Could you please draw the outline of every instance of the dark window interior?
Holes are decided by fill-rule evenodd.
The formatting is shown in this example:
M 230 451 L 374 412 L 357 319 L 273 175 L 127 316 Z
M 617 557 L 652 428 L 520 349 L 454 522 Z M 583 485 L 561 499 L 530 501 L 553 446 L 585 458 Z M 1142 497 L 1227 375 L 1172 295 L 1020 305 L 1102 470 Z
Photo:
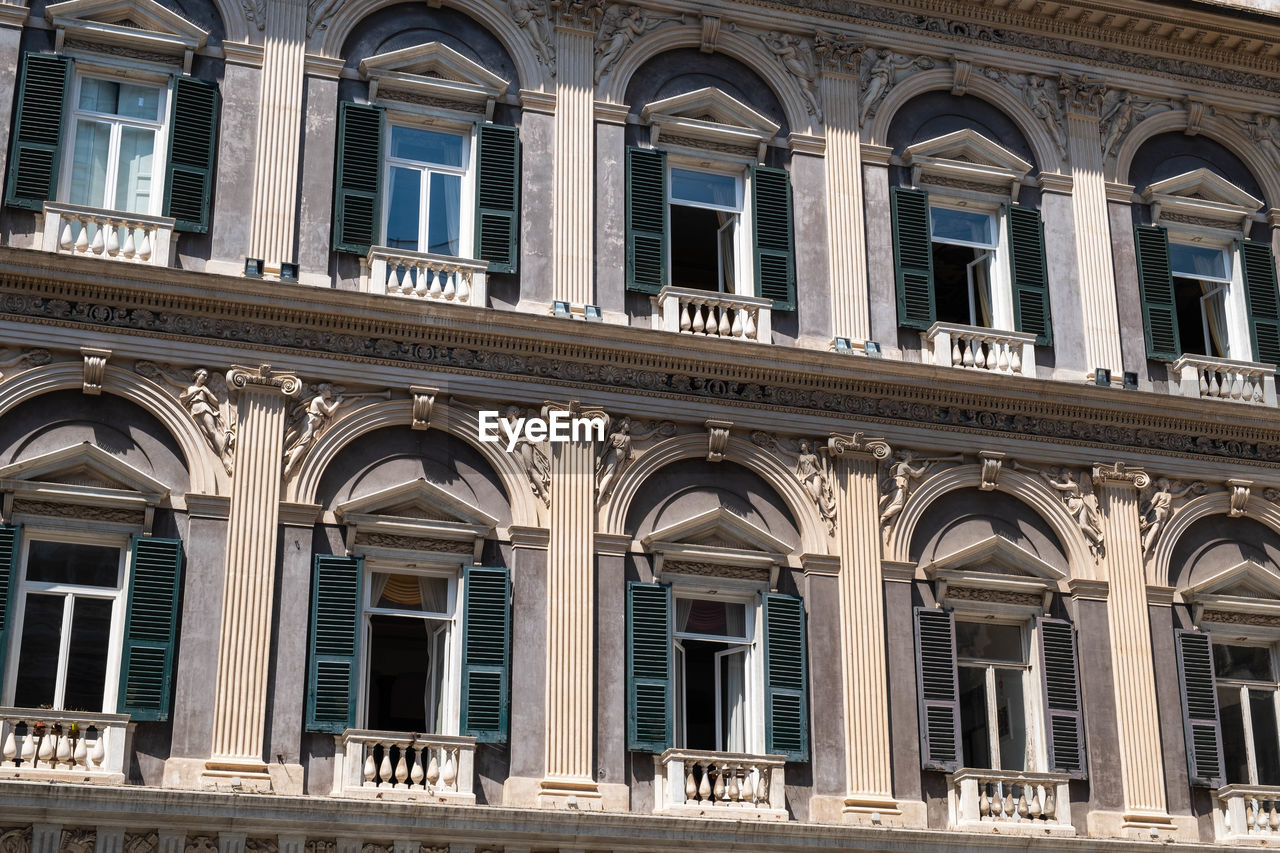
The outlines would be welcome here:
M 376 730 L 404 732 L 428 732 L 427 705 L 427 685 L 431 648 L 427 629 L 434 623 L 424 620 L 378 614 L 370 616 L 370 635 L 368 691 L 365 728 Z
M 971 325 L 968 285 L 967 265 L 973 262 L 983 250 L 972 247 L 933 242 L 932 246 L 936 319 L 941 322 Z
M 720 226 L 719 216 L 715 210 L 672 204 L 670 210 L 671 282 L 673 286 L 719 291 L 717 232 Z
M 1201 282 L 1194 279 L 1174 278 L 1174 288 L 1179 336 L 1182 352 L 1186 354 L 1196 354 L 1217 357 L 1225 357 L 1211 337 L 1207 342 L 1205 338 L 1203 305 L 1201 301 L 1204 291 Z
M 685 681 L 686 738 L 684 746 L 688 749 L 705 750 L 716 750 L 720 748 L 716 740 L 715 653 L 726 649 L 726 644 L 704 641 L 684 640 Z

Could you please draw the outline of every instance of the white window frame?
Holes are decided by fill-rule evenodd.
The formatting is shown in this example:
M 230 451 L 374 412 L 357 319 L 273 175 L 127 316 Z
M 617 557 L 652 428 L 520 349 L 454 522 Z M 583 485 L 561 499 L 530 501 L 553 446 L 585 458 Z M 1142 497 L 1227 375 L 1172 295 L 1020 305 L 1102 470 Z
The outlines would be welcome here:
M 1171 279 L 1188 278 L 1200 281 L 1221 282 L 1224 286 L 1224 306 L 1227 322 L 1226 352 L 1221 358 L 1249 362 L 1253 360 L 1253 343 L 1250 332 L 1239 244 L 1244 237 L 1244 232 L 1183 225 L 1166 222 L 1170 248 L 1170 265 Z M 1222 280 L 1212 277 L 1178 275 L 1172 268 L 1172 248 L 1174 244 L 1221 249 L 1226 255 L 1230 272 L 1230 280 Z M 1202 311 L 1202 323 L 1207 329 L 1207 320 Z
M 670 207 L 674 205 L 737 213 L 738 221 L 734 236 L 733 258 L 736 269 L 732 288 L 722 281 L 723 293 L 730 296 L 755 297 L 754 230 L 753 204 L 749 203 L 753 193 L 751 163 L 743 159 L 725 157 L 709 159 L 705 156 L 692 156 L 676 150 L 664 149 L 667 153 L 666 174 L 667 189 L 665 202 L 668 208 L 667 247 L 668 280 L 672 286 L 682 287 L 674 278 L 672 266 Z M 738 193 L 738 209 L 716 205 L 672 200 L 673 182 L 671 172 L 675 169 L 734 177 Z
M 983 199 L 979 200 L 966 198 L 951 195 L 933 186 L 927 186 L 930 214 L 930 253 L 934 243 L 989 249 L 993 254 L 988 267 L 991 280 L 992 330 L 1014 331 L 1015 326 L 1012 285 L 1011 250 L 1008 241 L 1006 216 L 1003 203 Z M 992 217 L 995 231 L 995 245 L 991 247 L 971 242 L 934 237 L 932 227 L 932 212 L 934 208 L 983 213 Z M 970 292 L 970 321 L 979 320 L 975 296 Z M 984 329 L 977 321 L 963 324 Z M 939 285 L 935 272 L 934 282 L 935 292 Z
M 1019 669 L 1022 673 L 1023 710 L 1027 737 L 1031 747 L 1028 752 L 1029 766 L 1020 771 L 1004 772 L 1038 772 L 1048 766 L 1047 746 L 1042 715 L 1042 689 L 1043 673 L 1039 671 L 1038 650 L 1040 641 L 1034 620 L 1011 618 L 994 618 L 956 610 L 954 616 L 956 623 L 1008 625 L 1019 628 L 1025 664 L 1011 662 L 961 657 L 957 646 L 957 667 L 984 668 L 987 711 L 988 738 L 991 753 L 988 757 L 993 770 L 1006 770 L 1000 767 L 998 713 L 996 704 L 995 669 Z
M 1250 689 L 1269 689 L 1277 697 L 1273 699 L 1273 711 L 1276 718 L 1277 735 L 1280 739 L 1280 651 L 1274 643 L 1257 637 L 1237 637 L 1230 642 L 1222 641 L 1214 642 L 1214 645 L 1266 648 L 1269 654 L 1274 680 L 1270 682 L 1220 677 L 1215 673 L 1214 686 L 1216 702 L 1218 691 L 1223 687 L 1239 689 L 1241 701 L 1240 705 L 1245 738 L 1245 748 L 1249 779 L 1244 783 L 1226 783 L 1258 786 L 1257 760 L 1249 693 Z
M 387 243 L 391 199 L 390 184 L 391 170 L 395 167 L 417 169 L 421 175 L 419 187 L 418 254 L 433 254 L 426 251 L 426 226 L 429 201 L 429 175 L 434 172 L 461 176 L 458 253 L 455 257 L 461 259 L 475 259 L 475 210 L 478 146 L 478 123 L 446 118 L 426 110 L 412 110 L 399 101 L 374 102 L 385 109 L 386 134 L 383 142 L 381 176 L 384 188 L 380 214 L 382 227 L 383 243 Z M 456 168 L 391 157 L 392 130 L 395 126 L 461 136 L 465 142 L 464 167 Z M 414 250 L 395 249 L 402 252 Z

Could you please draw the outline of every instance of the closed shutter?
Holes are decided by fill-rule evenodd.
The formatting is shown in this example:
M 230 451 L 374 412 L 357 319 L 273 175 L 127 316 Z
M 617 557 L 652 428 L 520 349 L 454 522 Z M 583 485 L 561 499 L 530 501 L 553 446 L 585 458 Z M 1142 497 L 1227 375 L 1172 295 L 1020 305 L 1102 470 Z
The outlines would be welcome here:
M 1241 260 L 1243 269 L 1247 309 L 1253 346 L 1253 361 L 1280 365 L 1280 308 L 1277 297 L 1277 281 L 1275 261 L 1270 244 L 1247 240 L 1240 243 Z
M 307 731 L 337 733 L 354 726 L 357 694 L 357 657 L 359 649 L 362 575 L 362 559 L 325 555 L 315 555 L 311 598 L 310 645 L 305 725 Z
M 1179 630 L 1175 632 L 1190 785 L 1215 789 L 1225 784 L 1224 764 L 1216 692 L 1211 640 L 1209 635 L 1193 631 Z
M 1063 620 L 1040 618 L 1037 623 L 1040 642 L 1040 658 L 1047 723 L 1046 730 L 1050 772 L 1068 773 L 1072 778 L 1081 779 L 1087 778 L 1087 756 L 1084 743 L 1084 732 L 1079 677 L 1076 633 L 1071 623 Z
M 788 173 L 784 170 L 765 167 L 756 167 L 752 170 L 756 289 L 757 296 L 774 300 L 773 310 L 795 311 L 796 303 L 795 263 L 792 218 L 792 192 Z
M 165 215 L 175 218 L 175 230 L 202 233 L 208 232 L 211 202 L 220 96 L 216 85 L 192 77 L 178 77 L 175 82 L 172 101 L 171 124 L 164 205 Z
M 467 566 L 464 573 L 465 597 L 460 731 L 465 736 L 475 736 L 479 742 L 505 743 L 507 739 L 509 711 L 510 575 L 507 568 Z
M 135 537 L 131 543 L 132 558 L 118 706 L 119 712 L 129 714 L 134 721 L 164 721 L 169 719 L 172 691 L 171 687 L 182 568 L 182 545 L 178 540 Z
M 953 613 L 939 609 L 918 607 L 915 611 L 917 678 L 921 740 L 921 761 L 923 769 L 951 772 L 960 767 L 960 718 Z
M 928 194 L 924 191 L 895 186 L 891 192 L 891 213 L 895 259 L 895 273 L 899 326 L 924 330 L 929 329 L 936 320 L 936 307 L 934 294 Z
M 661 151 L 629 147 L 626 156 L 626 289 L 655 294 L 668 283 L 667 243 L 668 214 L 666 154 Z
M 18 552 L 20 541 L 20 527 L 8 525 L 0 525 L 0 685 L 4 684 L 4 672 L 7 655 L 9 626 L 16 608 L 16 602 L 13 598 L 17 589 L 17 574 Z
M 20 81 L 17 92 L 17 109 L 12 133 L 8 177 L 5 194 L 5 205 L 39 211 L 43 209 L 43 202 L 56 199 L 65 108 L 70 82 L 71 61 L 62 57 L 31 53 L 23 55 Z
M 1148 358 L 1163 361 L 1174 361 L 1181 355 L 1181 351 L 1166 228 L 1137 225 L 1135 232 L 1139 279 Z
M 477 258 L 489 261 L 489 272 L 514 273 L 518 268 L 518 239 L 521 150 L 517 128 L 490 124 L 480 125 L 478 135 L 476 211 L 475 215 L 476 229 L 475 241 Z
M 339 109 L 334 206 L 333 243 L 335 250 L 364 255 L 380 240 L 380 199 L 384 114 L 382 108 L 343 102 Z
M 1033 208 L 1016 205 L 1006 205 L 1006 211 L 1011 255 L 1010 264 L 1012 274 L 1015 327 L 1017 331 L 1036 335 L 1035 346 L 1052 346 L 1052 330 L 1043 227 L 1040 212 Z
M 628 704 L 627 726 L 628 748 L 634 751 L 661 753 L 673 745 L 673 710 L 674 676 L 672 634 L 673 605 L 670 586 L 664 584 L 629 582 L 627 586 L 627 670 Z
M 807 698 L 807 661 L 804 607 L 800 597 L 767 593 L 764 604 L 765 640 L 765 696 L 766 752 L 770 754 L 783 754 L 790 762 L 807 762 L 809 758 L 809 744 Z

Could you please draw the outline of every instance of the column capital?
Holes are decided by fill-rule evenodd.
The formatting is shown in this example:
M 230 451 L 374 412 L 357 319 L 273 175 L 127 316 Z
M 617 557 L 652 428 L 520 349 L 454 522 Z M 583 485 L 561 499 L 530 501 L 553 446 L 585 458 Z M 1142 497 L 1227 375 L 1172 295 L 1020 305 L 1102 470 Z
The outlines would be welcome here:
M 251 387 L 279 389 L 286 397 L 296 397 L 302 391 L 302 383 L 298 376 L 292 373 L 273 371 L 269 364 L 263 364 L 256 368 L 234 365 L 227 371 L 226 380 L 229 388 L 238 390 Z
M 1150 484 L 1150 477 L 1143 469 L 1128 467 L 1120 460 L 1109 466 L 1101 463 L 1094 464 L 1092 474 L 1093 483 L 1098 487 L 1110 483 L 1127 484 L 1131 485 L 1136 489 L 1142 489 Z
M 1106 92 L 1105 82 L 1100 79 L 1092 78 L 1087 75 L 1073 76 L 1064 73 L 1059 76 L 1059 93 L 1066 113 L 1088 118 L 1097 118 Z
M 875 459 L 880 460 L 889 458 L 892 452 L 890 445 L 882 438 L 868 438 L 861 432 L 856 432 L 851 435 L 830 433 L 826 450 L 833 458 L 850 457 L 868 455 Z
M 817 30 L 814 37 L 814 53 L 818 61 L 820 69 L 824 76 L 837 75 L 856 78 L 859 72 L 861 62 L 865 48 L 864 44 L 851 38 L 846 33 L 831 33 L 821 30 Z

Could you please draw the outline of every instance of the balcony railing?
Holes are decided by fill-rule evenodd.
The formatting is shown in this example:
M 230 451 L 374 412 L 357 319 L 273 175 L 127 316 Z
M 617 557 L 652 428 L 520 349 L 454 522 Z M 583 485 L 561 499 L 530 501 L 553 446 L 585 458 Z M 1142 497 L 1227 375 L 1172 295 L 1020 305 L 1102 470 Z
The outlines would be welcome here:
M 1226 400 L 1270 406 L 1276 406 L 1275 374 L 1276 366 L 1272 364 L 1239 361 L 1199 355 L 1184 355 L 1170 365 L 1171 391 L 1180 396 Z
M 1218 790 L 1217 794 L 1219 805 L 1217 833 L 1219 840 L 1230 840 L 1243 838 L 1275 841 L 1280 840 L 1280 786 L 1263 786 L 1229 785 Z
M 788 820 L 785 804 L 784 777 L 785 758 L 780 755 L 754 755 L 671 749 L 655 757 L 655 813 L 740 819 Z
M 124 784 L 124 768 L 133 728 L 128 715 L 42 710 L 19 708 L 0 708 L 0 777 L 84 782 L 113 785 Z
M 473 804 L 475 800 L 473 785 L 475 738 L 359 730 L 349 730 L 335 737 L 335 761 L 331 796 L 397 799 L 455 804 Z
M 365 262 L 367 269 L 367 291 L 371 293 L 387 294 L 455 304 L 483 307 L 487 304 L 486 271 L 489 263 L 472 261 L 451 257 L 376 246 L 371 248 Z
M 1071 835 L 1075 833 L 1070 814 L 1069 778 L 1067 774 L 989 770 L 963 769 L 952 774 L 952 826 L 957 829 L 1006 833 Z
M 771 343 L 771 316 L 772 300 L 668 286 L 663 288 L 653 300 L 656 307 L 655 327 L 667 331 L 700 336 L 754 341 L 764 343 Z
M 922 336 L 926 353 L 932 357 L 932 364 L 968 368 L 1003 374 L 1035 376 L 1034 344 L 1035 335 L 948 323 L 936 322 Z
M 50 202 L 44 203 L 44 224 L 41 247 L 48 252 L 80 255 L 155 266 L 168 267 L 175 220 L 167 217 L 149 216 Z

